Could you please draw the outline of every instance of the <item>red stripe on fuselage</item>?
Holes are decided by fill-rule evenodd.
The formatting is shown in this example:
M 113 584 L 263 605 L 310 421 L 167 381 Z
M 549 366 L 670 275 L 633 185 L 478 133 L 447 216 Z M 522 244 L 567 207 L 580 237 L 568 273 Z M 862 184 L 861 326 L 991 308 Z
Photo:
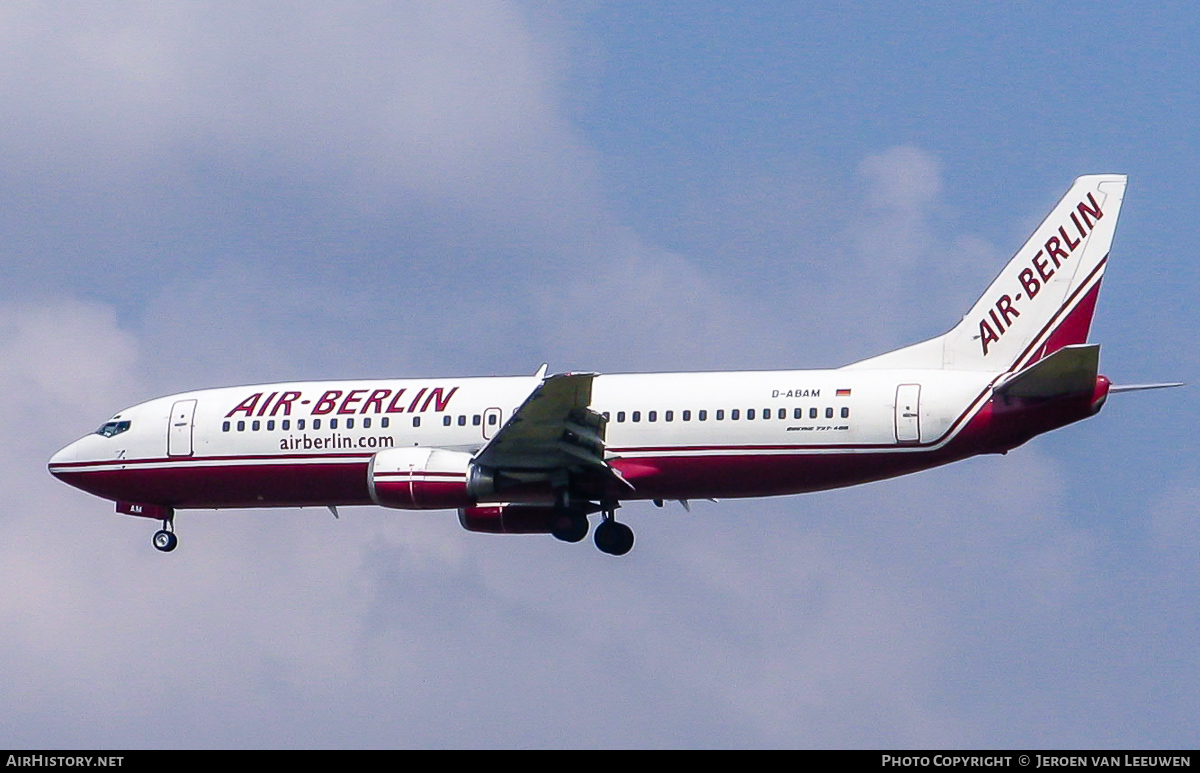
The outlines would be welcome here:
M 281 461 L 277 464 L 241 463 L 237 457 L 224 457 L 219 465 L 194 463 L 210 461 L 204 459 L 153 467 L 131 462 L 98 470 L 69 469 L 86 465 L 62 465 L 53 470 L 55 476 L 80 489 L 107 499 L 148 503 L 179 508 L 310 506 L 372 504 L 367 489 L 369 455 L 357 461 L 295 463 L 294 459 Z M 156 464 L 165 460 L 146 460 Z

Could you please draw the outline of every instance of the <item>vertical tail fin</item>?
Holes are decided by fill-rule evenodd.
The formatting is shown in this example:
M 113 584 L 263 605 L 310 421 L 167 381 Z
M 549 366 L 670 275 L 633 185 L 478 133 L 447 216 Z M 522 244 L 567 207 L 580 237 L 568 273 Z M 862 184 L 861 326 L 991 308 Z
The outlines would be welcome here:
M 948 368 L 1004 371 L 1022 368 L 1068 345 L 1085 343 L 1127 182 L 1124 175 L 1093 175 L 1079 178 L 956 328 L 946 336 L 943 364 Z
M 1021 369 L 1064 347 L 1086 341 L 1126 185 L 1125 175 L 1090 175 L 1078 179 L 957 326 L 944 336 L 858 363 L 852 367 L 910 367 L 1005 372 Z

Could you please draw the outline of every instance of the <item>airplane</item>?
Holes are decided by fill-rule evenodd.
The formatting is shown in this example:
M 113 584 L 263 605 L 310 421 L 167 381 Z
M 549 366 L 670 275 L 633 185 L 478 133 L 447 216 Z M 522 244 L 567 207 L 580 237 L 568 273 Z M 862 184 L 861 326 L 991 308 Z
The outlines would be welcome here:
M 461 526 L 473 532 L 547 534 L 574 543 L 588 536 L 590 515 L 601 514 L 592 536 L 601 552 L 622 556 L 634 546 L 634 532 L 615 516 L 623 501 L 663 502 L 799 494 L 887 479 L 986 453 L 1006 453 L 1033 437 L 1095 415 L 1112 393 L 1180 384 L 1114 385 L 1099 373 L 1099 347 L 1087 338 L 1126 186 L 1125 175 L 1080 176 L 957 326 L 944 335 L 836 369 L 628 374 L 548 373 L 545 364 L 533 376 L 297 382 L 207 389 L 166 396 L 124 409 L 50 458 L 48 471 L 71 486 L 115 502 L 117 512 L 161 521 L 152 543 L 162 552 L 176 549 L 176 510 L 320 506 L 338 516 L 339 506 L 373 505 L 404 510 L 457 510 Z

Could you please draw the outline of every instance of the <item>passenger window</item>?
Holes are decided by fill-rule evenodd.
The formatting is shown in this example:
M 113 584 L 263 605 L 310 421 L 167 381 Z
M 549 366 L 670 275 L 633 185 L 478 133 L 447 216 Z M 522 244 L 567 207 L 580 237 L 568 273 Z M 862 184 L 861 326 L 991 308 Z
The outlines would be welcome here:
M 482 422 L 482 417 L 479 415 L 473 415 L 472 420 L 472 426 L 481 426 Z
M 786 418 L 786 409 L 780 408 L 778 411 L 778 419 L 782 420 Z
M 331 429 L 338 429 L 338 419 L 332 418 L 329 423 Z
M 349 429 L 353 429 L 354 427 L 354 421 L 356 421 L 352 418 L 348 418 L 347 420 L 346 418 L 346 428 Z
M 369 429 L 372 424 L 372 419 L 369 417 L 364 417 L 362 425 L 364 429 Z
M 622 423 L 625 421 L 626 415 L 624 411 L 618 411 L 617 416 L 617 422 Z
M 818 416 L 818 409 L 814 407 L 810 408 L 809 415 L 809 419 L 816 419 Z
M 268 420 L 267 423 L 267 427 L 266 427 L 268 431 L 273 431 L 275 428 L 275 421 L 273 420 Z
M 698 421 L 707 421 L 707 410 L 700 410 L 698 413 Z
M 803 408 L 795 408 L 793 416 L 794 419 L 803 419 Z
M 449 427 L 452 423 L 452 418 L 449 414 L 443 417 L 443 425 Z
M 254 420 L 252 423 L 252 431 L 259 431 L 261 424 L 259 420 Z
M 497 422 L 497 415 L 493 413 L 488 415 L 488 426 L 495 426 Z M 605 418 L 608 419 L 608 414 L 605 412 Z
M 457 422 L 459 426 L 466 426 L 466 415 L 459 415 Z
M 682 413 L 682 420 L 686 422 L 691 420 L 691 410 L 683 410 Z
M 641 411 L 633 411 L 631 417 L 633 422 L 640 422 L 641 416 Z
M 648 411 L 648 422 L 656 422 L 657 418 L 657 411 Z
M 230 431 L 231 425 L 231 421 L 225 420 L 222 425 L 222 432 L 226 432 Z
M 718 409 L 715 413 L 715 419 L 719 421 L 725 419 L 725 413 L 724 409 Z
M 841 410 L 841 418 L 845 419 L 849 417 L 850 413 L 850 409 L 847 407 L 843 407 Z
M 237 429 L 240 433 L 241 432 L 245 430 L 245 421 L 241 420 L 240 419 L 237 423 Z
M 673 411 L 669 410 L 665 412 L 665 421 L 669 422 L 673 422 Z
M 417 428 L 421 426 L 421 417 L 415 416 L 413 419 L 413 428 Z M 384 419 L 385 423 L 388 419 Z
M 834 409 L 831 407 L 827 407 L 825 413 L 826 418 L 833 418 L 834 414 Z
M 756 412 L 755 409 L 748 409 L 746 413 L 747 420 L 754 420 Z
M 297 430 L 305 430 L 306 421 L 303 419 L 297 419 Z
M 321 426 L 321 419 L 312 419 L 312 430 L 319 430 Z
M 740 409 L 731 409 L 730 414 L 730 419 L 735 421 L 739 419 L 740 413 Z
M 281 429 L 285 431 L 290 430 L 290 420 L 284 419 L 281 423 Z

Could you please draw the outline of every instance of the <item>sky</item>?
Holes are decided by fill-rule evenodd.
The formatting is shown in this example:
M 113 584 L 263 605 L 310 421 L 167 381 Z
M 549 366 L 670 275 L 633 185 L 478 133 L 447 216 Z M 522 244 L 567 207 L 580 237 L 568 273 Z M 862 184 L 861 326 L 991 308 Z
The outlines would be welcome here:
M 193 388 L 296 379 L 533 374 L 538 367 L 605 372 L 833 367 L 939 334 L 955 324 L 1077 175 L 1122 172 L 1130 181 L 1092 332 L 1114 383 L 1198 379 L 1193 302 L 1200 284 L 1193 224 L 1200 201 L 1200 17 L 1190 4 L 1037 3 L 757 4 L 596 2 L 283 3 L 9 2 L 0 6 L 0 446 L 0 746 L 128 748 L 516 747 L 1195 748 L 1199 743 L 1200 462 L 1195 388 L 1114 396 L 1099 415 L 1014 450 L 887 482 L 807 496 L 622 508 L 638 544 L 622 559 L 544 537 L 465 533 L 453 513 L 358 508 L 180 512 L 174 554 L 151 548 L 154 524 L 59 483 L 45 471 L 49 456 L 129 404 Z

